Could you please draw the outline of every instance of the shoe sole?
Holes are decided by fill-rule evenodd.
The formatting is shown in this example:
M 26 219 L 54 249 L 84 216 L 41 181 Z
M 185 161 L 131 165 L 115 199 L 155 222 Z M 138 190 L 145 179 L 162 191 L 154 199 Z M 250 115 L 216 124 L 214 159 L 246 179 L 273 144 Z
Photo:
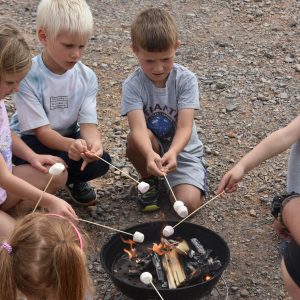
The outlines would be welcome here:
M 75 199 L 70 191 L 66 185 L 64 188 L 74 203 L 78 204 L 77 205 L 85 207 L 90 206 L 95 206 L 95 205 L 97 201 L 97 195 L 96 193 L 96 197 L 95 199 L 90 201 L 91 202 L 84 203 L 80 202 Z

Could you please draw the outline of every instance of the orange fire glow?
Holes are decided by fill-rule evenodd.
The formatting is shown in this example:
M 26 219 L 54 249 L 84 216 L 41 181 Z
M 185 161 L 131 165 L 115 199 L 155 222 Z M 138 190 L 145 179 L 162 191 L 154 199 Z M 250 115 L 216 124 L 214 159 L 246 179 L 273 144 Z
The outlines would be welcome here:
M 205 274 L 203 279 L 205 280 L 203 281 L 207 281 L 210 280 L 213 276 L 209 274 Z
M 124 248 L 123 251 L 127 253 L 129 257 L 130 261 L 133 257 L 134 259 L 137 255 L 136 250 L 134 247 L 135 242 L 133 240 L 129 239 L 127 240 L 122 237 L 121 236 L 122 241 L 127 244 L 129 244 L 130 248 L 131 249 L 128 249 Z

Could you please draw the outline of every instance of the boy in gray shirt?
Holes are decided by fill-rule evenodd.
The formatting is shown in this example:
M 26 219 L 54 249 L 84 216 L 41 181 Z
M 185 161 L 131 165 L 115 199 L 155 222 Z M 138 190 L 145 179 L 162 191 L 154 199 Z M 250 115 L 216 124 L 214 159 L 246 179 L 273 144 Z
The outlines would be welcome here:
M 140 174 L 140 179 L 150 184 L 150 188 L 147 193 L 139 195 L 138 201 L 143 211 L 151 211 L 159 209 L 158 194 L 158 176 L 166 176 L 177 199 L 170 194 L 170 201 L 182 200 L 190 213 L 200 206 L 202 196 L 205 192 L 205 166 L 203 158 L 203 146 L 197 134 L 194 119 L 194 110 L 199 108 L 199 95 L 197 77 L 185 67 L 174 63 L 175 51 L 179 47 L 178 32 L 174 21 L 167 11 L 155 8 L 151 8 L 140 13 L 131 26 L 131 32 L 132 48 L 141 66 L 126 79 L 123 85 L 122 95 L 121 114 L 127 116 L 130 129 L 127 142 L 127 156 Z

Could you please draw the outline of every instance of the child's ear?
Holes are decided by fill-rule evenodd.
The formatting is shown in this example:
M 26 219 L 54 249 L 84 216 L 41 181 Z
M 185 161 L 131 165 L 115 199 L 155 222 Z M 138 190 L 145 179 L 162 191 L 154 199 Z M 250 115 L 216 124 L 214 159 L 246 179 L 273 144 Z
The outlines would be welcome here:
M 133 45 L 134 44 L 131 44 L 131 48 L 134 53 L 136 54 L 138 51 L 138 47 Z
M 46 32 L 45 32 L 44 28 L 39 28 L 38 31 L 37 35 L 40 42 L 44 45 L 46 44 L 48 39 L 47 36 Z
M 175 45 L 175 49 L 178 49 L 180 45 L 180 40 L 177 40 Z

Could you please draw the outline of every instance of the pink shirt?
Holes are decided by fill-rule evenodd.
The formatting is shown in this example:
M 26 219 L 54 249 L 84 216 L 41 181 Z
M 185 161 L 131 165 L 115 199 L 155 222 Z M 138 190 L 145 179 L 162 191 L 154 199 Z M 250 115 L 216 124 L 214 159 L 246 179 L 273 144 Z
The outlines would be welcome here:
M 11 134 L 9 124 L 8 117 L 4 101 L 0 99 L 0 153 L 3 157 L 9 170 L 12 171 L 12 152 L 11 145 L 12 143 L 11 138 Z M 0 187 L 0 204 L 1 204 L 5 201 L 7 197 L 7 193 L 4 189 Z

